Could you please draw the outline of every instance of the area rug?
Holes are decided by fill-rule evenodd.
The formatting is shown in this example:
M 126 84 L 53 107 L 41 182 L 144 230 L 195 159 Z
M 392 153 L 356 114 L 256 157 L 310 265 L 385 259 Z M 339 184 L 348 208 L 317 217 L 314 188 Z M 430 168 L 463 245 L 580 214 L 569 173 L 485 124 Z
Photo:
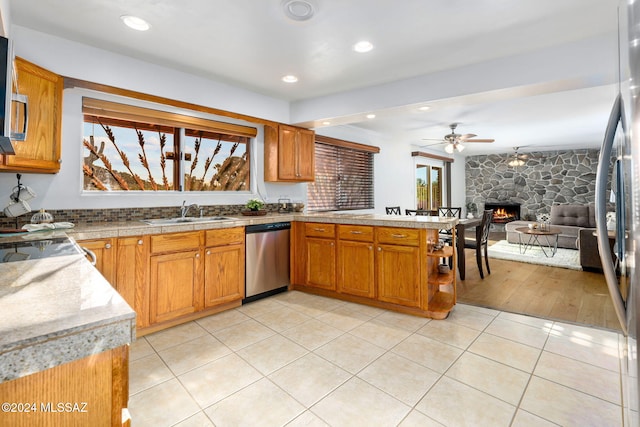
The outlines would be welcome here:
M 536 246 L 527 249 L 526 254 L 521 254 L 518 244 L 509 243 L 505 240 L 501 240 L 488 247 L 489 258 L 500 259 L 551 266 L 577 270 L 581 270 L 581 266 L 579 262 L 579 250 L 558 248 L 557 253 L 552 257 L 546 257 L 540 248 Z M 549 250 L 545 248 L 548 254 Z

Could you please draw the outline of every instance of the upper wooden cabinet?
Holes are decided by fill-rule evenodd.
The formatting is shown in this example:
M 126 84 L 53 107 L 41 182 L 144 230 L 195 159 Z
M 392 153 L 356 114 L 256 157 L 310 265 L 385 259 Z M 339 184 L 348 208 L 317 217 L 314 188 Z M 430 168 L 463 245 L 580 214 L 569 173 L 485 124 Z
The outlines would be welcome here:
M 61 146 L 61 131 L 63 78 L 58 75 L 18 57 L 15 60 L 16 77 L 18 93 L 27 96 L 28 108 L 27 140 L 13 142 L 16 155 L 1 155 L 0 171 L 40 173 L 57 173 L 60 168 Z
M 315 172 L 315 133 L 311 130 L 281 124 L 277 127 L 265 126 L 264 144 L 265 148 L 264 180 L 270 182 L 294 182 L 313 181 Z

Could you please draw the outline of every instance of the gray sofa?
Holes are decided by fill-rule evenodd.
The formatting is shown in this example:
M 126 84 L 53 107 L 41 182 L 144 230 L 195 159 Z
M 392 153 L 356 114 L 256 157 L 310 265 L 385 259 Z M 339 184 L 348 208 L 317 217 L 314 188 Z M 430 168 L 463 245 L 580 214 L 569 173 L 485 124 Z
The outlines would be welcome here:
M 554 205 L 551 207 L 550 224 L 555 228 L 559 228 L 561 233 L 558 237 L 558 247 L 562 248 L 575 249 L 580 250 L 580 263 L 584 270 L 601 270 L 602 268 L 597 246 L 597 242 L 594 233 L 596 225 L 595 220 L 595 210 L 594 205 L 586 205 L 566 204 L 564 205 Z M 534 221 L 513 221 L 505 225 L 505 229 L 508 243 L 519 243 L 519 234 L 515 229 L 519 227 L 526 227 Z

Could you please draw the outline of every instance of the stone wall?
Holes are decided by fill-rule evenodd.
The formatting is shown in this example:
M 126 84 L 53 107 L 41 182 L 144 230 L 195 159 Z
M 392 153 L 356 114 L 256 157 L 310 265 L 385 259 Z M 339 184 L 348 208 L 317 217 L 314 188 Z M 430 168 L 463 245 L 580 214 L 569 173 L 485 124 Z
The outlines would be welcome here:
M 599 150 L 595 149 L 582 149 L 567 151 L 550 151 L 526 153 L 528 157 L 523 166 L 513 167 L 508 165 L 509 160 L 513 159 L 513 154 L 503 154 L 472 156 L 466 158 L 465 172 L 466 176 L 466 203 L 475 202 L 480 213 L 483 209 L 484 203 L 513 202 L 521 204 L 521 219 L 534 220 L 537 213 L 549 213 L 552 204 L 586 204 L 595 202 L 595 181 Z

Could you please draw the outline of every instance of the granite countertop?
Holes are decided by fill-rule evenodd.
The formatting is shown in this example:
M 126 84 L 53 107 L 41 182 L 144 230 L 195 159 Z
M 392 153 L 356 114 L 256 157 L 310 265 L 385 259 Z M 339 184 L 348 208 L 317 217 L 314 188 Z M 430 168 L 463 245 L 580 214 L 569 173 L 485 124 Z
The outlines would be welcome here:
M 78 254 L 0 264 L 0 307 L 0 382 L 11 380 L 130 343 L 135 339 L 135 313 L 105 279 L 82 255 Z M 225 228 L 283 221 L 294 221 L 433 229 L 451 229 L 458 223 L 458 219 L 421 216 L 394 216 L 371 214 L 328 213 L 292 213 L 241 217 L 220 221 L 156 226 L 137 221 L 78 225 L 72 229 L 34 232 L 0 238 L 0 242 L 43 239 L 67 235 L 77 240 L 143 235 Z
M 135 339 L 135 313 L 121 297 L 83 255 L 79 254 L 6 263 L 0 263 L 0 275 L 3 279 L 0 287 L 0 382 L 18 378 L 130 343 Z
M 414 228 L 437 229 L 452 229 L 460 221 L 456 218 L 444 218 L 432 216 L 393 216 L 381 214 L 320 213 L 299 213 L 279 214 L 275 213 L 262 216 L 235 217 L 231 220 L 164 225 L 149 225 L 140 221 L 111 222 L 92 224 L 80 224 L 72 229 L 65 230 L 67 234 L 78 240 L 83 240 L 156 234 L 224 228 L 268 223 L 278 221 L 324 222 L 329 223 Z

